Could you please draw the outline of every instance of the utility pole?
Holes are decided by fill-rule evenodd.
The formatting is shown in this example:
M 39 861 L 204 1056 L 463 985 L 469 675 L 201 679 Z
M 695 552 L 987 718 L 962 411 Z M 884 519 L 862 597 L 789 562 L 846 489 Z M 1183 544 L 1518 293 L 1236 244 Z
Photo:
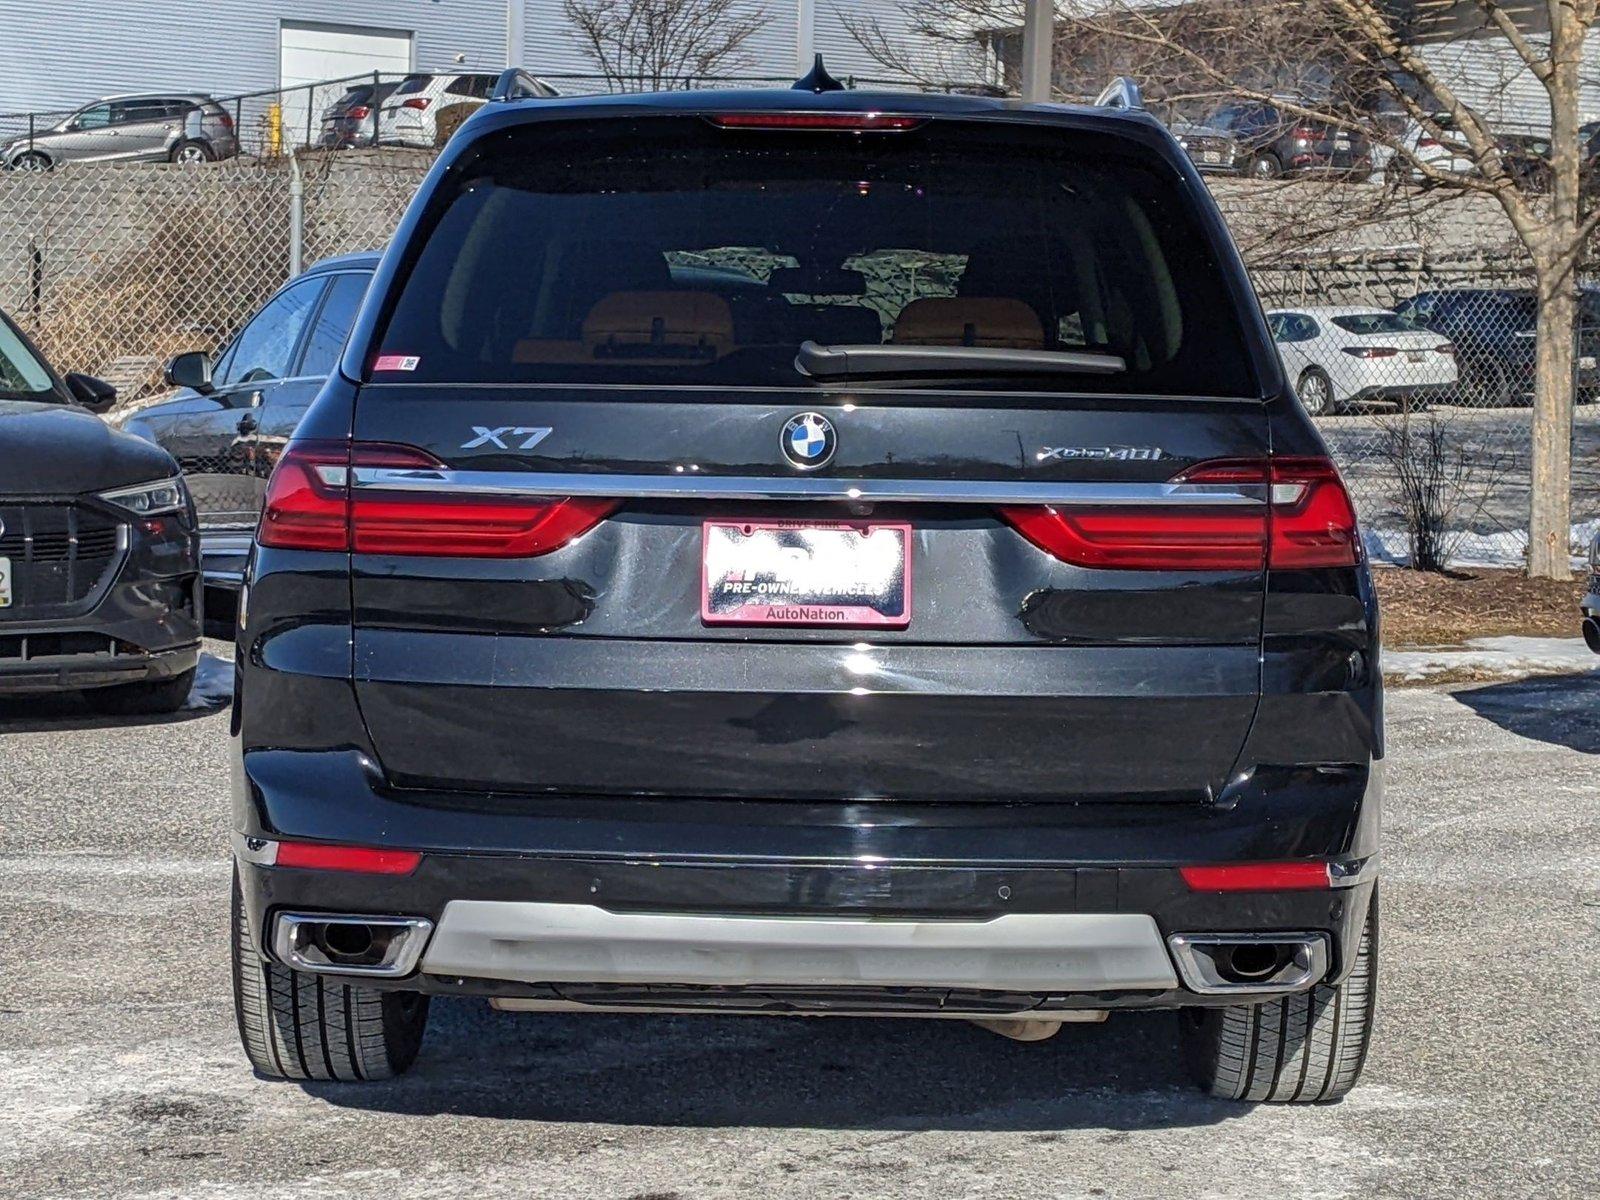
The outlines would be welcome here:
M 1051 96 L 1054 0 L 1025 0 L 1022 52 L 1021 99 L 1029 103 L 1047 102 Z
M 796 57 L 796 71 L 801 78 L 812 70 L 814 59 L 814 28 L 815 0 L 797 0 Z
M 521 67 L 523 63 L 525 36 L 525 20 L 527 0 L 506 0 L 506 67 Z

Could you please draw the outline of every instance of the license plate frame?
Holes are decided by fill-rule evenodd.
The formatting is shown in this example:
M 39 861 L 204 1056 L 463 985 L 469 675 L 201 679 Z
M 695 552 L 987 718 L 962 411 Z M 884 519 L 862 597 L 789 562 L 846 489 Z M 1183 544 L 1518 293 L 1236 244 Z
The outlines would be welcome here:
M 726 625 L 849 628 L 904 628 L 910 624 L 912 608 L 912 525 L 905 521 L 824 521 L 717 518 L 702 523 L 700 604 L 702 622 L 709 626 Z M 831 585 L 814 577 L 830 570 L 829 563 L 816 563 L 819 553 L 833 559 L 832 569 L 840 570 L 851 552 L 856 559 L 854 575 Z M 779 577 L 779 563 L 799 571 L 800 576 Z M 886 541 L 870 547 L 865 543 L 882 535 Z M 869 567 L 879 571 L 878 578 L 869 577 Z
M 0 608 L 6 608 L 11 606 L 13 602 L 13 578 L 11 558 L 0 556 Z

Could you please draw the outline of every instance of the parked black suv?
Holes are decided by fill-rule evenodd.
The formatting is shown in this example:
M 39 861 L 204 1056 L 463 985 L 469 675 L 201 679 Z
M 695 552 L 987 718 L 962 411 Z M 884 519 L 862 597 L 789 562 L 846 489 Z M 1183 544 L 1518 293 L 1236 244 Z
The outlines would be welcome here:
M 171 397 L 112 419 L 123 429 L 162 446 L 177 459 L 187 478 L 199 516 L 205 582 L 213 588 L 236 589 L 241 579 L 267 480 L 281 450 L 334 366 L 371 278 L 378 255 L 368 252 L 322 260 L 288 283 L 269 299 L 215 358 L 199 350 L 178 355 L 166 367 L 167 382 L 178 389 Z
M 418 1052 L 431 995 L 484 995 L 503 1009 L 969 1016 L 1020 1034 L 1125 1008 L 1179 1008 L 1200 1079 L 1221 1096 L 1303 1102 L 1341 1096 L 1361 1073 L 1374 1005 L 1381 713 L 1376 611 L 1349 497 L 1284 375 L 1249 282 L 1203 182 L 1168 132 L 1142 112 L 831 90 L 806 89 L 489 102 L 446 147 L 386 252 L 344 355 L 273 473 L 249 577 L 237 653 L 234 966 L 239 1027 L 251 1061 L 266 1076 L 355 1080 L 401 1072 Z
M 0 312 L 0 694 L 82 690 L 91 707 L 118 714 L 170 711 L 181 706 L 189 692 L 198 662 L 201 612 L 193 509 L 173 459 L 158 448 L 111 429 L 93 413 L 114 401 L 115 389 L 87 375 L 58 376 L 22 332 Z
M 1239 102 L 1226 105 L 1209 115 L 1202 124 L 1216 137 L 1232 139 L 1235 150 L 1235 167 L 1240 173 L 1259 178 L 1321 173 L 1340 173 L 1363 179 L 1372 169 L 1370 144 L 1362 135 L 1324 122 L 1301 118 L 1272 104 L 1261 102 Z
M 1463 289 L 1425 290 L 1396 304 L 1395 310 L 1406 322 L 1447 336 L 1456 347 L 1462 403 L 1477 407 L 1496 407 L 1530 402 L 1534 387 L 1538 303 L 1533 291 L 1522 289 Z M 1600 289 L 1585 286 L 1580 293 L 1577 377 L 1580 401 L 1592 402 L 1600 386 Z

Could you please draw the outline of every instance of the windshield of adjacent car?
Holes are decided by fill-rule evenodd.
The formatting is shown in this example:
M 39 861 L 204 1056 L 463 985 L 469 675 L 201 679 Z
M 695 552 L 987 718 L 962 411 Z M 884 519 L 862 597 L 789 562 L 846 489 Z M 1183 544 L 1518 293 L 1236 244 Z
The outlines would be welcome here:
M 1415 332 L 1418 326 L 1396 313 L 1390 311 L 1336 315 L 1332 317 L 1333 323 L 1346 331 L 1361 335 Z
M 0 398 L 40 401 L 51 401 L 61 399 L 56 392 L 48 370 L 7 321 L 0 320 Z
M 1241 324 L 1215 245 L 1177 175 L 1116 137 L 1051 129 L 936 121 L 911 131 L 854 133 L 719 128 L 698 116 L 532 124 L 483 139 L 436 194 L 369 365 L 389 364 L 369 377 L 388 382 L 553 382 L 682 385 L 793 386 L 807 382 L 795 365 L 800 345 L 966 347 L 976 350 L 1062 351 L 1062 378 L 996 378 L 992 387 L 1256 396 Z M 1084 371 L 1084 353 L 1117 356 L 1126 368 L 1114 376 Z M 976 352 L 961 374 L 984 374 Z

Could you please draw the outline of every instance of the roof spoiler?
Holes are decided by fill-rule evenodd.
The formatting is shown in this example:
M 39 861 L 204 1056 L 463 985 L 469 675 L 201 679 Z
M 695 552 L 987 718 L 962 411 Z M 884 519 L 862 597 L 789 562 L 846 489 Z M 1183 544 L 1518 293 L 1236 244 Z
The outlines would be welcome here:
M 1136 111 L 1144 110 L 1141 90 L 1138 84 L 1129 76 L 1120 76 L 1113 79 L 1100 93 L 1093 102 L 1096 107 Z
M 537 97 L 541 94 L 538 90 L 535 78 L 526 70 L 514 67 L 506 68 L 499 76 L 490 96 L 490 101 L 505 101 Z

